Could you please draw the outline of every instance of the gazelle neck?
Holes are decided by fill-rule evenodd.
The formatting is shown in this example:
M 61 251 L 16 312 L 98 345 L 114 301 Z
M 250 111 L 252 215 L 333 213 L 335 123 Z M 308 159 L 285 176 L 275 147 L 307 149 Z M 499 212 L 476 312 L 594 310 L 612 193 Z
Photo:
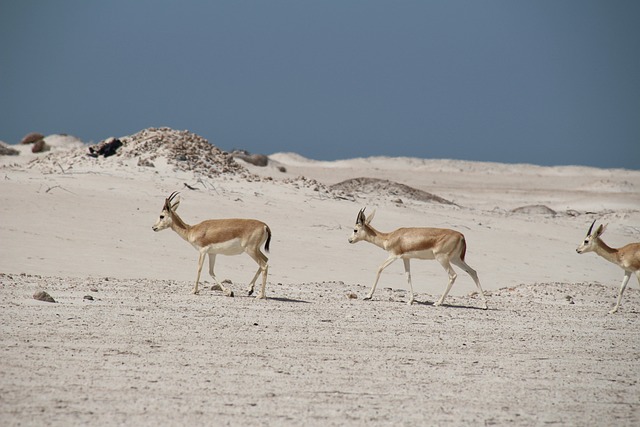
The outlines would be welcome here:
M 388 239 L 388 233 L 384 233 L 377 230 L 370 225 L 366 225 L 367 231 L 368 231 L 365 235 L 365 240 L 381 248 L 386 250 L 386 243 Z
M 594 252 L 605 259 L 615 264 L 619 264 L 618 255 L 618 250 L 610 247 L 599 238 L 597 239 L 595 247 Z
M 172 220 L 171 225 L 171 229 L 177 233 L 181 237 L 185 240 L 189 241 L 188 237 L 188 233 L 191 226 L 187 224 L 180 218 L 178 214 L 174 212 L 170 212 L 171 218 Z

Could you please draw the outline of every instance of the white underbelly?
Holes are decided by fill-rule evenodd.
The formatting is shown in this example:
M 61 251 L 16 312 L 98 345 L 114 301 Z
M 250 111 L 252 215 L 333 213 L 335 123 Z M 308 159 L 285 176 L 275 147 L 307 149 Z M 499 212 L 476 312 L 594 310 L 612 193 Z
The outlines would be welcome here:
M 431 260 L 436 259 L 432 250 L 425 250 L 423 251 L 418 251 L 408 252 L 402 255 L 403 260 L 404 259 L 416 259 Z
M 205 249 L 207 253 L 213 254 L 230 255 L 238 255 L 244 252 L 244 249 L 241 244 L 241 240 L 237 238 L 225 242 L 208 245 Z

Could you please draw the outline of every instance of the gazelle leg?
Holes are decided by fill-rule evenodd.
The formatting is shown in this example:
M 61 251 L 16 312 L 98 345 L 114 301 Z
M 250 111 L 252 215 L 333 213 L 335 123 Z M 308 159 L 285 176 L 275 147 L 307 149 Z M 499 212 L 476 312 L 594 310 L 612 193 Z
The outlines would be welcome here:
M 197 276 L 195 283 L 195 285 L 192 292 L 194 294 L 199 294 L 198 285 L 204 261 L 205 255 L 206 257 L 206 252 L 200 252 L 199 255 L 198 263 Z
M 408 302 L 409 305 L 413 304 L 414 300 L 414 294 L 412 286 L 410 268 L 410 259 L 406 258 L 404 259 L 403 259 L 405 271 L 410 291 L 410 298 Z
M 256 298 L 261 299 L 266 299 L 266 283 L 268 271 L 268 264 L 264 263 L 266 264 L 262 267 L 262 287 L 260 292 L 256 297 Z
M 253 293 L 256 280 L 262 271 L 262 286 L 260 291 L 256 297 L 258 299 L 266 299 L 266 282 L 268 270 L 268 265 L 267 263 L 268 259 L 265 255 L 260 252 L 256 253 L 248 253 L 252 259 L 258 263 L 259 267 L 252 279 L 249 286 L 248 295 L 251 295 Z
M 209 253 L 209 273 L 211 277 L 212 277 L 214 281 L 221 289 L 224 295 L 232 297 L 234 296 L 233 291 L 225 286 L 217 280 L 214 271 L 215 262 L 216 258 L 216 254 L 212 253 Z
M 625 290 L 631 275 L 631 271 L 625 271 L 625 273 L 619 292 L 616 304 L 613 309 L 609 311 L 609 314 L 613 314 L 617 312 L 619 308 L 622 298 L 623 294 Z M 640 276 L 639 278 L 639 283 L 640 281 Z
M 216 257 L 216 254 L 210 253 L 209 256 L 209 273 L 216 285 L 217 285 L 222 289 L 223 289 L 223 285 L 218 281 L 215 275 L 214 269 Z
M 443 257 L 437 258 L 437 260 L 443 267 L 447 272 L 449 277 L 449 281 L 444 293 L 438 301 L 434 303 L 435 306 L 439 306 L 443 304 L 444 301 L 451 289 L 457 277 L 457 275 L 451 266 L 449 260 Z
M 259 275 L 262 270 L 262 268 L 263 267 L 259 266 L 249 285 L 248 293 L 247 295 L 249 296 L 253 294 L 254 290 L 254 286 L 257 279 Z
M 472 268 L 462 259 L 458 258 L 459 259 L 452 259 L 452 263 L 463 269 L 474 281 L 478 289 L 484 304 L 484 310 L 488 309 L 487 301 L 482 289 L 478 276 L 476 271 Z
M 393 255 L 391 255 L 379 268 L 377 271 L 376 278 L 368 296 L 363 299 L 368 300 L 370 300 L 372 297 L 375 291 L 378 281 L 383 270 L 389 265 L 397 259 L 397 256 Z

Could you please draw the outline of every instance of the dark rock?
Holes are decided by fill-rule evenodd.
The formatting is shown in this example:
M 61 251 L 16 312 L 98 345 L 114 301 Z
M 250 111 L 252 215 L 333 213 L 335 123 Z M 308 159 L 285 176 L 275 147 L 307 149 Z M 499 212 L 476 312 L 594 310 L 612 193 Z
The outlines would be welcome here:
M 31 144 L 44 139 L 46 137 L 45 136 L 41 134 L 36 132 L 32 132 L 24 136 L 20 143 L 21 144 L 25 145 L 27 144 Z
M 118 139 L 112 137 L 97 144 L 89 147 L 89 151 L 88 155 L 92 157 L 97 157 L 101 155 L 105 157 L 109 157 L 117 153 L 117 150 L 124 144 Z
M 33 296 L 34 299 L 41 301 L 53 303 L 57 303 L 56 302 L 47 292 L 43 291 L 38 291 L 40 292 L 36 292 Z
M 32 149 L 31 148 L 32 153 L 39 153 L 44 152 L 50 150 L 50 146 L 46 144 L 44 140 L 42 139 L 33 144 Z

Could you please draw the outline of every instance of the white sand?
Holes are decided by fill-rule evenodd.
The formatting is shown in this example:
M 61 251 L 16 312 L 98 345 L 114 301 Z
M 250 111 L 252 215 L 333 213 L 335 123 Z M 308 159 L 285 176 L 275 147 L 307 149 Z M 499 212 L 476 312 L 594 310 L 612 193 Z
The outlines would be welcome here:
M 618 314 L 607 315 L 614 302 L 623 271 L 593 254 L 576 255 L 575 250 L 593 219 L 609 224 L 603 239 L 613 247 L 640 240 L 640 172 L 579 167 L 545 167 L 402 158 L 366 158 L 320 163 L 289 153 L 273 154 L 270 166 L 260 168 L 240 162 L 253 174 L 211 175 L 176 169 L 163 155 L 153 159 L 154 167 L 139 166 L 137 157 L 84 158 L 84 149 L 63 143 L 35 163 L 25 163 L 35 155 L 0 157 L 0 314 L 1 318 L 0 419 L 3 425 L 149 424 L 294 424 L 525 425 L 554 423 L 590 425 L 637 425 L 640 421 L 640 319 L 640 293 L 633 277 Z M 166 195 L 180 189 L 182 218 L 191 224 L 213 217 L 253 217 L 267 222 L 273 231 L 266 302 L 242 296 L 256 265 L 246 256 L 218 257 L 216 276 L 231 279 L 237 298 L 227 298 L 205 286 L 200 296 L 190 295 L 196 271 L 197 252 L 170 230 L 155 233 L 151 230 Z M 413 261 L 411 274 L 420 304 L 406 306 L 406 282 L 402 262 L 385 269 L 373 301 L 362 301 L 387 254 L 370 243 L 347 244 L 358 209 L 377 210 L 373 225 L 385 232 L 401 226 L 452 227 L 464 233 L 468 241 L 467 262 L 478 271 L 491 310 L 481 311 L 472 280 L 461 271 L 444 308 L 431 305 L 446 286 L 446 273 L 434 261 Z M 416 201 L 399 194 L 326 191 L 328 186 L 355 177 L 374 177 L 402 183 L 456 202 L 453 206 Z M 59 303 L 53 304 L 32 300 L 33 292 L 47 290 Z M 558 214 L 541 214 L 534 207 L 515 214 L 514 208 L 542 204 Z

